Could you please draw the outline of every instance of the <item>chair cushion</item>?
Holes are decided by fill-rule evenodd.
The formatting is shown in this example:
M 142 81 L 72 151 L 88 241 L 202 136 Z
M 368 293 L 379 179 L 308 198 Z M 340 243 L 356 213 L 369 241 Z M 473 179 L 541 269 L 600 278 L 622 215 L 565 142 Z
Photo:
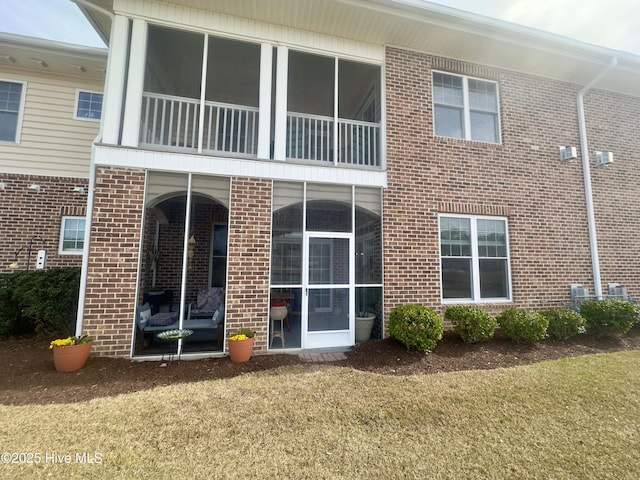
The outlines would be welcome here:
M 153 326 L 166 326 L 172 324 L 177 319 L 178 312 L 165 312 L 161 313 L 158 313 L 150 317 L 146 325 Z
M 219 308 L 224 305 L 224 290 L 219 287 L 204 287 L 199 290 L 196 305 L 196 310 L 201 311 L 215 312 Z

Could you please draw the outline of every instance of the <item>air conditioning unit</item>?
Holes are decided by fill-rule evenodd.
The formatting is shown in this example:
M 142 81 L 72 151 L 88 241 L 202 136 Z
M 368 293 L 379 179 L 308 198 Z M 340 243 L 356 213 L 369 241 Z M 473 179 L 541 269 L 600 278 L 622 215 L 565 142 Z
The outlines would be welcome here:
M 608 293 L 610 297 L 614 297 L 624 299 L 628 298 L 627 297 L 627 289 L 619 284 L 620 283 L 609 283 L 608 286 Z
M 589 298 L 589 292 L 588 288 L 586 288 L 581 284 L 570 284 L 571 292 L 571 299 L 573 307 L 578 307 L 579 303 Z
M 568 146 L 560 146 L 559 149 L 560 160 L 564 162 L 568 162 L 573 160 L 573 159 L 577 158 L 577 152 L 576 147 Z
M 611 152 L 604 152 L 596 151 L 596 166 L 607 166 L 612 164 L 613 162 L 613 153 Z

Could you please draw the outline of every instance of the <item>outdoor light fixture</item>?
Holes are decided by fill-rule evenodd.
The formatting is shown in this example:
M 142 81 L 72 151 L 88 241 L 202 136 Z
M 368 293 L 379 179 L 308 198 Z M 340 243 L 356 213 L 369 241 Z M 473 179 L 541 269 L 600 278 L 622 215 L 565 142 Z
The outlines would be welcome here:
M 37 193 L 41 191 L 41 186 L 37 184 L 33 184 L 27 189 L 29 190 Z
M 41 59 L 31 57 L 30 60 L 33 63 L 43 68 L 47 68 L 48 67 L 48 63 Z
M 79 194 L 84 194 L 85 192 L 85 188 L 82 186 L 77 186 L 73 188 L 73 192 Z
M 6 186 L 7 185 L 3 182 L 0 182 L 0 190 L 5 190 Z
M 194 252 L 196 241 L 195 237 L 192 235 L 189 240 L 188 243 L 188 270 L 191 270 L 193 262 Z

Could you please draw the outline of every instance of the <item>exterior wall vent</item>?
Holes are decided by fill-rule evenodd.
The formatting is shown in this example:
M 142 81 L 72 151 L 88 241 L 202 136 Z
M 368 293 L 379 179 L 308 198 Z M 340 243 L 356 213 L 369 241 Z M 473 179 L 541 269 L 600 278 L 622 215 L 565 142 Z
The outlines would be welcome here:
M 577 152 L 576 147 L 568 146 L 560 146 L 559 149 L 560 160 L 564 162 L 569 162 L 577 158 Z
M 613 162 L 613 153 L 611 152 L 604 152 L 596 151 L 596 166 L 607 166 L 612 164 Z

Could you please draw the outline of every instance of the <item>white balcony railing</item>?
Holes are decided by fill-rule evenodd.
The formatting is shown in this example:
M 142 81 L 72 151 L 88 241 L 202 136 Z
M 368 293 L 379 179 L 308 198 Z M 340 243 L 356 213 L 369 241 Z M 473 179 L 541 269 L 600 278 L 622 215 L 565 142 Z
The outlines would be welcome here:
M 342 164 L 379 167 L 380 163 L 379 133 L 380 129 L 379 124 L 375 123 L 351 120 L 338 119 L 338 143 L 334 146 L 334 119 L 330 117 L 289 112 L 287 118 L 287 158 L 299 160 L 309 160 Z M 334 151 L 337 146 L 338 158 L 334 160 Z
M 198 151 L 200 114 L 200 101 L 193 99 L 149 93 L 144 93 L 142 108 L 141 143 L 145 145 L 159 146 L 183 150 Z M 205 106 L 203 127 L 202 150 L 219 153 L 231 153 L 255 156 L 257 152 L 258 108 L 206 101 Z
M 366 166 L 380 167 L 379 148 L 379 124 L 366 122 L 340 119 L 338 123 L 338 136 L 340 156 L 338 162 L 342 164 Z
M 303 114 L 289 112 L 287 116 L 287 158 L 299 160 L 312 160 L 326 162 L 333 162 L 333 119 L 329 117 L 318 116 Z
M 259 112 L 258 108 L 205 101 L 202 130 L 202 146 L 199 145 L 200 131 L 200 102 L 195 99 L 148 93 L 143 94 L 140 144 L 144 146 L 152 146 L 183 151 L 234 154 L 253 157 L 257 157 Z M 288 159 L 368 167 L 380 167 L 380 127 L 378 123 L 338 119 L 337 138 L 334 129 L 334 119 L 329 117 L 289 112 L 287 116 L 286 154 Z

